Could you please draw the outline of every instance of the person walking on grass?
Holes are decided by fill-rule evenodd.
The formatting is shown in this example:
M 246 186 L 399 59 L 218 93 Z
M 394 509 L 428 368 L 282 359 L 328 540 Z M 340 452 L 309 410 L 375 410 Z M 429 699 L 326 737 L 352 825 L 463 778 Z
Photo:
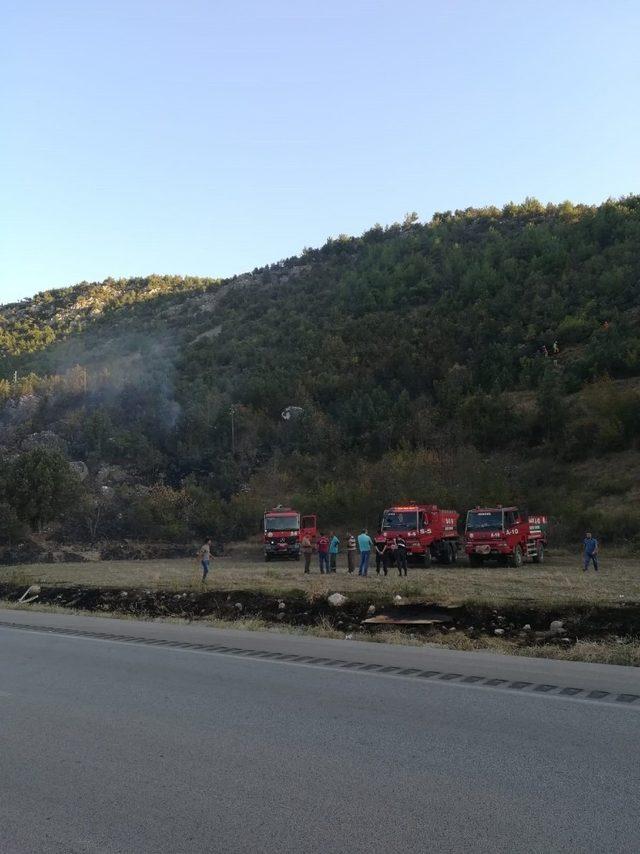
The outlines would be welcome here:
M 339 550 L 340 541 L 336 534 L 332 531 L 329 547 L 329 554 L 330 566 L 329 570 L 332 574 L 337 572 L 337 558 Z
M 329 541 L 327 537 L 321 533 L 316 544 L 318 554 L 320 574 L 329 574 L 329 557 L 328 553 L 329 549 Z
M 407 545 L 405 540 L 401 534 L 395 538 L 396 549 L 395 554 L 398 571 L 399 576 L 407 576 Z
M 373 546 L 373 543 L 366 529 L 363 529 L 358 538 L 358 545 L 360 552 L 360 563 L 358 575 L 365 577 L 368 575 L 368 568 L 371 550 Z
M 313 551 L 313 546 L 310 538 L 307 533 L 303 538 L 301 543 L 301 547 L 304 558 L 304 573 L 306 574 L 310 573 L 310 564 Z
M 593 563 L 594 569 L 597 573 L 599 569 L 598 562 L 598 543 L 597 539 L 593 537 L 591 533 L 587 532 L 583 543 L 584 549 L 583 560 L 584 564 L 583 571 L 587 571 L 590 563 Z
M 209 572 L 209 568 L 211 557 L 211 545 L 212 541 L 210 537 L 205 540 L 205 542 L 198 552 L 198 556 L 200 559 L 203 573 L 202 578 L 202 583 L 205 583 Z
M 356 549 L 356 539 L 352 533 L 347 533 L 347 557 L 348 573 L 352 575 L 355 569 Z

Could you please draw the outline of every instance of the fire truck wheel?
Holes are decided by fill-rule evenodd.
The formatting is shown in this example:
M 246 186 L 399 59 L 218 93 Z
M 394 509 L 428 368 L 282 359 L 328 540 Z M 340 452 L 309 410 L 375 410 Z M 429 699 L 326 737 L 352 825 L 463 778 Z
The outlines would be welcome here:
M 537 551 L 535 555 L 534 555 L 532 559 L 534 563 L 541 564 L 544 562 L 544 545 L 540 542 L 537 547 Z
M 512 554 L 510 563 L 512 567 L 519 568 L 523 565 L 523 556 L 521 547 L 518 545 L 516 545 Z

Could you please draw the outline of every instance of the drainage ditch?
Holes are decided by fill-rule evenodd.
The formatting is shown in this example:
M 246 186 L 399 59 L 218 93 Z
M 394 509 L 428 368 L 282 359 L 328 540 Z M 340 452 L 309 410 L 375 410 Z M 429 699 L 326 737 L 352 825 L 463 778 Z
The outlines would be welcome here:
M 178 591 L 67 586 L 37 586 L 25 597 L 34 603 L 69 608 L 90 613 L 108 613 L 146 618 L 179 618 L 190 620 L 223 619 L 232 622 L 254 618 L 268 623 L 304 627 L 320 627 L 346 632 L 383 633 L 392 630 L 427 638 L 435 633 L 463 632 L 469 637 L 500 636 L 527 645 L 547 643 L 570 644 L 580 640 L 597 640 L 640 635 L 640 603 L 626 603 L 616 606 L 571 605 L 554 608 L 510 606 L 497 609 L 477 604 L 469 604 L 451 608 L 432 603 L 391 603 L 371 597 L 348 597 L 337 606 L 324 597 L 311 599 L 302 591 L 291 591 L 278 595 L 241 589 L 229 591 Z M 15 603 L 25 596 L 27 587 L 0 583 L 0 598 Z

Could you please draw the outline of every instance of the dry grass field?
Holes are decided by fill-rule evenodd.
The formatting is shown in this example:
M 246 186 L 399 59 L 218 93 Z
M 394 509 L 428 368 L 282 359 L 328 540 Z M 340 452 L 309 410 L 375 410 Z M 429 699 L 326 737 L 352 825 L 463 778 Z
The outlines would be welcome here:
M 305 575 L 299 562 L 262 562 L 258 553 L 253 556 L 243 551 L 213 561 L 206 589 L 224 591 L 243 590 L 277 594 L 299 589 L 314 598 L 333 591 L 378 596 L 401 594 L 405 599 L 435 602 L 441 605 L 480 604 L 529 607 L 555 607 L 572 604 L 602 606 L 640 602 L 640 559 L 601 555 L 602 570 L 599 574 L 582 572 L 579 557 L 565 554 L 552 555 L 543 566 L 529 564 L 519 569 L 501 567 L 469 568 L 464 561 L 454 567 L 410 567 L 408 577 L 400 579 L 393 569 L 387 578 L 376 576 L 374 567 L 368 578 L 347 575 L 341 555 L 337 575 L 321 576 L 314 562 L 311 574 Z M 26 585 L 36 583 L 52 586 L 67 585 L 174 590 L 202 590 L 199 563 L 194 560 L 176 559 L 171 560 L 117 561 L 99 561 L 84 563 L 35 564 L 0 568 L 0 581 Z

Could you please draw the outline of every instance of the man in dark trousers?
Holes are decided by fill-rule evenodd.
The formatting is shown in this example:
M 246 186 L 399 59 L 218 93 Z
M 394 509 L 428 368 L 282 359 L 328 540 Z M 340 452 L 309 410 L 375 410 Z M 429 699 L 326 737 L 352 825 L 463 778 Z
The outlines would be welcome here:
M 583 544 L 584 548 L 584 552 L 583 556 L 584 560 L 584 573 L 588 570 L 590 563 L 593 563 L 594 570 L 597 572 L 599 568 L 598 565 L 598 543 L 597 539 L 593 537 L 591 533 L 587 531 Z
M 395 538 L 396 548 L 396 563 L 399 576 L 402 576 L 404 571 L 404 576 L 407 577 L 407 547 L 406 542 L 403 536 L 400 535 Z
M 374 539 L 376 566 L 376 574 L 380 574 L 381 568 L 385 576 L 387 575 L 387 562 L 388 558 L 387 551 L 387 542 L 386 538 L 382 532 L 379 532 Z
M 352 533 L 348 533 L 347 538 L 347 550 L 348 572 L 349 574 L 353 574 L 355 567 L 356 557 L 357 551 L 356 540 Z
M 329 546 L 329 563 L 330 567 L 329 571 L 332 573 L 337 573 L 337 559 L 340 543 L 338 536 L 332 531 Z
M 318 554 L 320 573 L 323 574 L 327 574 L 330 572 L 329 561 L 329 539 L 321 533 L 317 541 L 316 546 Z

